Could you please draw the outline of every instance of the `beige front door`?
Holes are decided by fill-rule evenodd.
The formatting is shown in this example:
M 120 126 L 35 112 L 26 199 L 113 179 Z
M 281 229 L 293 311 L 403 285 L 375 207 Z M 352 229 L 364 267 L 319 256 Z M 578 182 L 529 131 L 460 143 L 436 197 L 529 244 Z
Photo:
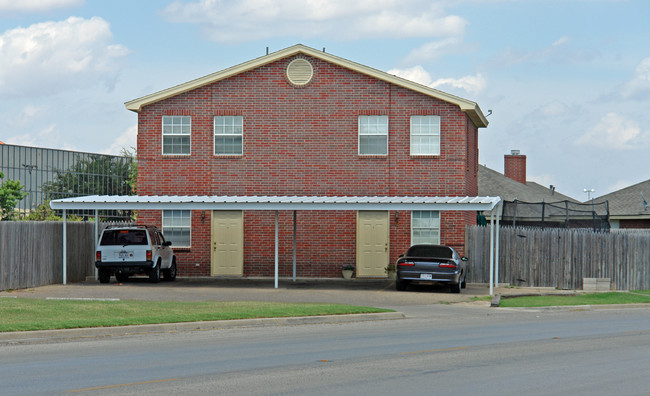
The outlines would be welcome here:
M 243 276 L 243 211 L 212 211 L 211 248 L 211 275 L 222 275 Z
M 357 277 L 386 277 L 385 267 L 387 266 L 389 257 L 389 211 L 359 211 L 357 219 Z

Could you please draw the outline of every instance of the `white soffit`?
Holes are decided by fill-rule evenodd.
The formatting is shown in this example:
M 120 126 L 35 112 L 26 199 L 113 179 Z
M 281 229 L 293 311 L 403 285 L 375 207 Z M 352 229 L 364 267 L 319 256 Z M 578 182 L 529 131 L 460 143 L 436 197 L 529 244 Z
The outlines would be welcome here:
M 125 105 L 128 110 L 139 112 L 145 106 L 233 76 L 278 60 L 298 54 L 303 54 L 332 63 L 351 70 L 433 97 L 459 106 L 462 111 L 466 113 L 473 122 L 475 126 L 479 128 L 488 126 L 488 119 L 482 112 L 477 103 L 394 75 L 321 51 L 299 44 L 292 46 L 220 71 L 149 95 L 126 102 Z
M 95 195 L 89 196 L 60 199 L 50 201 L 50 208 L 55 209 L 96 209 L 105 210 L 110 209 L 151 210 L 429 210 L 490 211 L 500 202 L 500 197 L 429 197 L 343 196 L 104 196 Z

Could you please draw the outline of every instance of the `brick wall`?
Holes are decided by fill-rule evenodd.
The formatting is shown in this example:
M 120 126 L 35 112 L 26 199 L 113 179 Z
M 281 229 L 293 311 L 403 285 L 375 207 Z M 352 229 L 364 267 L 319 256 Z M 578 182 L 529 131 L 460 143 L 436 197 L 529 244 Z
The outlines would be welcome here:
M 286 78 L 285 68 L 294 57 L 287 58 L 212 84 L 144 107 L 138 117 L 138 193 L 142 195 L 331 195 L 390 196 L 397 195 L 462 196 L 477 194 L 477 174 L 478 164 L 477 129 L 457 106 L 384 82 L 314 58 L 303 56 L 313 64 L 314 76 L 310 83 L 301 87 L 292 86 Z M 356 262 L 356 212 L 298 212 L 298 276 L 340 276 L 340 265 Z M 245 276 L 273 275 L 274 249 L 274 212 L 245 212 L 244 271 Z M 177 252 L 181 275 L 210 275 L 210 212 L 193 211 L 192 216 L 192 248 Z M 441 115 L 441 156 L 410 157 L 410 115 Z M 389 156 L 358 156 L 358 115 L 387 115 L 389 119 Z M 244 122 L 244 155 L 225 157 L 213 155 L 213 119 L 214 115 L 242 115 Z M 161 119 L 163 115 L 187 115 L 192 116 L 191 156 L 162 156 L 161 151 Z M 475 223 L 475 212 L 443 212 L 441 216 L 441 242 L 462 248 L 464 244 L 464 225 Z M 395 222 L 395 212 L 391 212 L 390 251 L 391 262 L 410 245 L 410 212 L 400 212 Z M 292 212 L 280 212 L 280 266 L 282 275 L 291 274 L 292 250 Z M 140 211 L 139 222 L 160 225 L 160 212 Z
M 504 175 L 507 177 L 524 184 L 526 183 L 526 155 L 515 154 L 517 155 L 504 155 Z

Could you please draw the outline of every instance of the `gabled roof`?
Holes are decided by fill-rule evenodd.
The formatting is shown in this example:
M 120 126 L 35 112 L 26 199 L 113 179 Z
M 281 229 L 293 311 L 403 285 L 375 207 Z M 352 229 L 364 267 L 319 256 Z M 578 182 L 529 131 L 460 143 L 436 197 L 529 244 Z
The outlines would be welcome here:
M 579 201 L 556 191 L 552 191 L 548 188 L 534 182 L 528 181 L 524 184 L 509 178 L 502 174 L 483 165 L 479 165 L 478 178 L 478 191 L 479 195 L 494 196 L 499 196 L 502 200 L 511 201 L 517 200 L 527 202 L 554 202 L 567 200 L 572 202 L 579 203 Z
M 278 60 L 299 54 L 304 54 L 375 78 L 459 106 L 462 111 L 466 113 L 477 127 L 487 127 L 488 122 L 477 103 L 446 93 L 382 71 L 299 44 L 292 46 L 223 70 L 146 96 L 126 102 L 125 105 L 128 110 L 139 112 L 142 107 L 233 76 L 259 67 Z
M 609 201 L 609 206 L 610 216 L 615 217 L 646 217 L 650 218 L 650 193 L 650 179 L 594 199 L 594 202 L 600 202 Z M 645 208 L 643 202 L 645 198 L 646 204 Z

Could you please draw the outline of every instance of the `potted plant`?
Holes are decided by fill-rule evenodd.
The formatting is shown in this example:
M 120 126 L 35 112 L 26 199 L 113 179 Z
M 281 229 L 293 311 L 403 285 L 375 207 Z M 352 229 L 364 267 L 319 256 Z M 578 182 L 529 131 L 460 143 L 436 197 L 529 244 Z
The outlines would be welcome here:
M 352 276 L 355 269 L 355 266 L 350 264 L 346 265 L 345 264 L 342 268 L 342 276 L 346 279 L 351 279 Z
M 385 267 L 385 271 L 387 275 L 388 279 L 394 280 L 395 278 L 396 280 L 396 267 L 395 263 L 390 263 Z

